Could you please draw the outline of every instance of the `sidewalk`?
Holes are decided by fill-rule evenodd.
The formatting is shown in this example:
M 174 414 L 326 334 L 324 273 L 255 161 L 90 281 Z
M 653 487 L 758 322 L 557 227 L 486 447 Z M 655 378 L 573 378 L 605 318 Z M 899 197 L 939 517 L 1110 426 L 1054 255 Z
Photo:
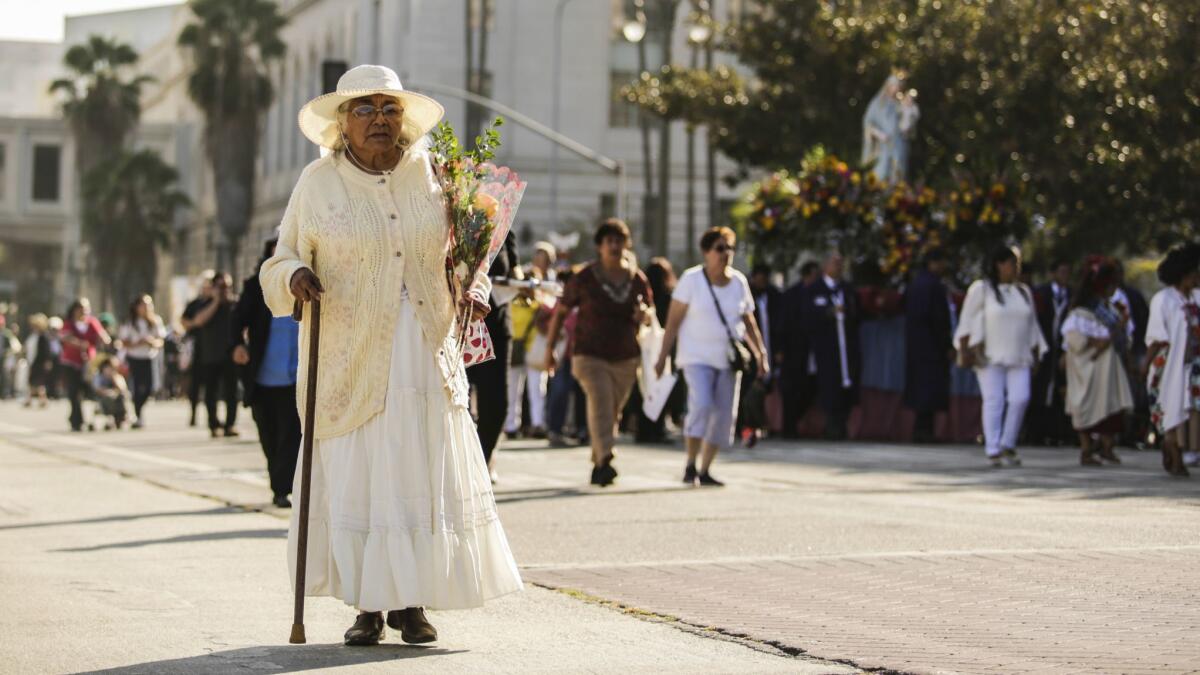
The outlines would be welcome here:
M 520 598 L 546 596 L 557 602 L 682 635 L 740 639 L 784 653 L 819 659 L 819 673 L 846 666 L 912 672 L 1200 672 L 1200 648 L 1193 637 L 1200 613 L 1194 576 L 1200 569 L 1200 480 L 1172 480 L 1162 472 L 1156 454 L 1126 451 L 1124 467 L 1082 468 L 1073 450 L 1028 449 L 1022 470 L 987 469 L 980 448 L 867 444 L 775 443 L 722 455 L 713 472 L 730 486 L 720 490 L 683 488 L 677 481 L 682 469 L 681 451 L 665 447 L 621 447 L 616 463 L 622 475 L 611 490 L 587 486 L 587 449 L 553 450 L 532 442 L 506 444 L 500 452 L 497 497 L 507 532 L 525 578 L 538 587 Z M 258 509 L 269 499 L 256 444 L 247 439 L 209 441 L 204 431 L 185 429 L 181 406 L 156 405 L 147 431 L 74 436 L 61 434 L 63 412 L 24 414 L 0 403 L 0 436 L 58 458 L 104 465 L 170 488 Z M 580 659 L 578 669 L 607 672 L 623 666 Z M 727 663 L 716 659 L 692 672 L 722 672 Z M 334 611 L 325 642 L 336 641 L 340 614 Z M 809 666 L 809 661 L 784 661 L 787 671 Z M 239 514 L 278 522 L 269 507 L 264 514 Z M 281 547 L 281 541 L 254 541 L 250 544 Z M 667 624 L 636 621 L 629 616 L 649 617 Z M 739 672 L 759 672 L 761 668 L 737 665 Z

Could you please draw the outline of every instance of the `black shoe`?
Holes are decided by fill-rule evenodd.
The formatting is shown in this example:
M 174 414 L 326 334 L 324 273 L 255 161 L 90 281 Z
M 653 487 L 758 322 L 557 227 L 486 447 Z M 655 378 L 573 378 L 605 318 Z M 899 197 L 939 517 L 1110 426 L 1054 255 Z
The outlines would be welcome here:
M 694 485 L 697 479 L 697 471 L 694 464 L 688 464 L 685 469 L 685 473 L 683 477 L 683 483 L 689 485 Z
M 390 610 L 387 615 L 387 625 L 392 628 L 401 631 L 402 640 L 409 644 L 424 644 L 438 640 L 436 628 L 427 620 L 422 607 L 413 607 L 402 610 Z
M 272 502 L 275 507 L 280 508 L 291 508 L 292 504 L 286 495 L 279 494 L 281 495 L 275 495 Z
M 378 612 L 360 613 L 355 622 L 346 632 L 344 636 L 344 644 L 348 646 L 373 646 L 378 644 L 383 638 L 385 634 L 384 627 L 384 619 L 382 613 Z
M 196 413 L 193 409 L 190 417 L 189 426 L 193 427 L 197 426 Z
M 594 467 L 592 477 L 592 484 L 604 487 L 612 484 L 618 475 L 617 471 L 610 463 Z
M 231 427 L 224 428 L 224 436 L 227 437 L 235 437 L 235 438 L 240 436 L 239 432 L 235 429 Z
M 723 487 L 724 483 L 714 478 L 709 473 L 699 473 L 697 477 L 698 482 L 702 486 L 719 487 Z
M 210 437 L 214 439 L 220 437 L 220 430 L 217 428 L 210 428 Z

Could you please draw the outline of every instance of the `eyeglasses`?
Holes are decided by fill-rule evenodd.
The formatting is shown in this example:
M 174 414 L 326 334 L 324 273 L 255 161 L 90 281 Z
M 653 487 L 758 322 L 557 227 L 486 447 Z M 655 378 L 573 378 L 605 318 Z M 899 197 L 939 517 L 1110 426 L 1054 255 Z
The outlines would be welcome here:
M 392 119 L 397 119 L 403 114 L 404 109 L 397 104 L 389 103 L 379 108 L 369 104 L 365 104 L 353 107 L 351 111 L 354 116 L 359 119 L 373 119 L 378 114 L 382 112 L 385 118 Z
M 736 247 L 727 245 L 722 243 L 714 246 L 711 250 L 717 253 L 722 254 L 728 252 L 736 253 Z

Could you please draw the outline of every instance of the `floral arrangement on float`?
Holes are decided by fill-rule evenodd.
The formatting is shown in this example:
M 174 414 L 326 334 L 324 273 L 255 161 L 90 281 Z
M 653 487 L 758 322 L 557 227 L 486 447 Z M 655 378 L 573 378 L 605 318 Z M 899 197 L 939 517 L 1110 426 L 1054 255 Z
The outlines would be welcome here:
M 752 185 L 730 212 L 735 225 L 748 245 L 753 262 L 763 262 L 780 271 L 790 271 L 806 252 L 816 253 L 839 245 L 853 266 L 856 278 L 871 297 L 865 298 L 864 307 L 879 305 L 880 312 L 897 304 L 885 290 L 899 288 L 917 267 L 924 254 L 933 247 L 949 248 L 964 262 L 982 258 L 994 242 L 1023 236 L 1028 221 L 1019 201 L 1020 189 L 999 178 L 982 184 L 969 177 L 954 177 L 948 189 L 938 190 L 929 185 L 901 183 L 885 186 L 871 172 L 858 170 L 818 146 L 803 159 L 800 171 L 778 170 Z

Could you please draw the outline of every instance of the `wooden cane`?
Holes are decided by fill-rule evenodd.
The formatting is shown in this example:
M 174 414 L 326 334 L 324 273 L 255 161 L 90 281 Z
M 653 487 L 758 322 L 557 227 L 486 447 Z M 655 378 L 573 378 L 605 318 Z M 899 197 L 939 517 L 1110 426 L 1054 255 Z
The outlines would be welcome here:
M 302 452 L 302 466 L 296 565 L 294 619 L 289 642 L 293 644 L 306 644 L 304 624 L 304 608 L 312 461 L 314 436 L 321 307 L 320 300 L 314 300 L 310 312 L 310 332 Z M 296 301 L 292 317 L 299 321 L 303 311 L 303 303 Z

